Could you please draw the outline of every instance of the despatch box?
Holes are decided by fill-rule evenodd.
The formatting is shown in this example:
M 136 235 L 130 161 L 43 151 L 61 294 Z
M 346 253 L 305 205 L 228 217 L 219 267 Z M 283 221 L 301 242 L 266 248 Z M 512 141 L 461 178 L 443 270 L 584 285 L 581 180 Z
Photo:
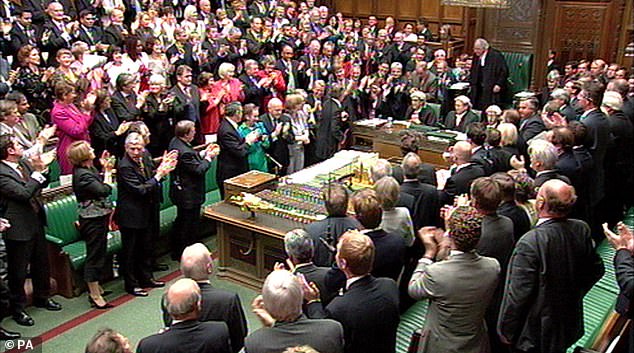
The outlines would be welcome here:
M 229 199 L 231 196 L 238 195 L 242 192 L 254 194 L 262 190 L 267 189 L 274 188 L 277 182 L 277 176 L 272 174 L 254 170 L 248 172 L 224 181 L 225 199 Z

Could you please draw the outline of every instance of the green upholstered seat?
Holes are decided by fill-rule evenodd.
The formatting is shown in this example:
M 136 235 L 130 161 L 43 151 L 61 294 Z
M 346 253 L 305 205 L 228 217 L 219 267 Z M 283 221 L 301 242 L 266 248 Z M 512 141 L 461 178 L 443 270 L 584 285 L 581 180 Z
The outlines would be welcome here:
M 78 220 L 77 211 L 77 202 L 74 195 L 69 195 L 58 200 L 50 202 L 45 205 L 45 209 L 48 225 L 46 231 L 48 240 L 62 249 L 68 256 L 73 268 L 78 269 L 82 268 L 85 262 L 86 252 L 85 241 L 82 240 L 76 225 Z M 110 232 L 108 235 L 108 243 L 107 250 L 108 254 L 112 254 L 121 250 L 121 241 L 119 232 Z
M 217 158 L 214 158 L 211 163 L 211 167 L 209 169 L 206 174 L 206 191 L 207 193 L 211 191 L 219 189 L 217 183 L 216 179 L 217 163 Z
M 531 81 L 532 67 L 533 55 L 531 54 L 515 52 L 502 52 L 507 64 L 509 71 L 509 90 L 511 95 L 521 91 L 525 91 L 529 89 Z
M 409 308 L 406 312 L 401 315 L 397 332 L 396 353 L 407 353 L 411 337 L 413 332 L 423 327 L 425 323 L 426 316 L 429 305 L 429 300 L 425 300 L 419 301 Z
M 432 109 L 434 113 L 437 118 L 440 118 L 440 113 L 441 105 L 436 103 L 427 103 L 428 106 Z

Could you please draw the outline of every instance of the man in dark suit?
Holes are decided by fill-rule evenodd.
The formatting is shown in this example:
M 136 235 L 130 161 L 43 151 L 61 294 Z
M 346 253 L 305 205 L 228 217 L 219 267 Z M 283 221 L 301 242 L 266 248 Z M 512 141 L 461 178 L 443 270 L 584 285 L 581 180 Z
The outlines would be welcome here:
M 152 266 L 151 259 L 152 251 L 147 247 L 154 243 L 153 237 L 158 233 L 159 210 L 161 199 L 161 180 L 174 169 L 176 162 L 176 154 L 172 153 L 165 155 L 160 165 L 156 168 L 149 154 L 145 149 L 145 141 L 139 133 L 130 133 L 125 139 L 125 156 L 118 162 L 117 171 L 118 198 L 115 218 L 122 234 L 122 251 L 121 258 L 125 270 L 123 275 L 125 290 L 135 296 L 147 296 L 148 294 L 143 288 L 164 286 L 164 282 L 154 281 L 151 271 Z
M 238 125 L 242 120 L 242 105 L 238 102 L 234 102 L 228 104 L 225 108 L 225 117 L 221 120 L 218 132 L 218 143 L 220 146 L 220 152 L 218 156 L 217 176 L 216 177 L 217 183 L 220 189 L 221 196 L 224 198 L 224 181 L 244 173 L 249 170 L 247 157 L 250 145 L 260 137 L 258 132 L 254 130 L 245 137 L 242 137 L 238 131 Z
M 257 297 L 252 304 L 255 313 L 265 326 L 253 332 L 245 339 L 245 353 L 256 353 L 282 352 L 291 347 L 307 345 L 320 352 L 344 353 L 344 330 L 339 322 L 328 319 L 308 319 L 302 312 L 302 285 L 297 276 L 286 270 L 277 270 L 270 273 L 263 284 L 262 295 Z
M 538 112 L 539 101 L 535 98 L 528 98 L 530 99 L 521 100 L 518 105 L 518 111 L 521 119 L 518 131 L 519 134 L 518 139 L 518 148 L 521 154 L 525 154 L 528 147 L 528 142 L 533 138 L 547 129 Z
M 530 352 L 564 352 L 583 335 L 583 297 L 604 274 L 604 267 L 601 259 L 596 253 L 588 225 L 583 221 L 567 218 L 576 200 L 574 188 L 560 180 L 548 180 L 538 191 L 536 209 L 541 222 L 518 241 L 510 261 L 506 284 L 498 322 L 498 332 L 503 343 L 510 344 L 515 351 Z
M 282 166 L 278 172 L 279 175 L 285 175 L 290 160 L 289 153 L 289 142 L 285 137 L 290 129 L 291 128 L 289 115 L 283 114 L 284 106 L 281 100 L 277 98 L 272 98 L 267 105 L 267 111 L 269 112 L 260 116 L 260 120 L 266 128 L 269 140 L 269 146 L 266 150 L 274 160 L 278 162 Z
M 377 182 L 384 177 L 390 177 L 394 175 L 395 170 L 387 160 L 383 159 L 379 159 L 371 169 L 370 172 L 370 178 L 373 184 Z M 410 194 L 403 191 L 401 186 L 399 189 L 399 196 L 395 207 L 404 207 L 408 209 L 410 213 L 410 215 L 414 215 L 414 210 L 416 198 Z M 402 168 L 399 167 L 400 175 L 401 179 L 400 183 L 402 183 L 403 177 Z M 394 177 L 397 181 L 399 180 L 395 177 Z
M 314 282 L 320 290 L 320 299 L 325 306 L 333 299 L 336 293 L 328 290 L 326 283 L 326 275 L 329 270 L 329 267 L 318 267 L 313 263 L 314 245 L 311 235 L 303 229 L 295 229 L 286 233 L 284 239 L 284 245 L 287 256 L 288 256 L 287 265 L 294 274 L 301 274 L 310 282 Z
M 232 352 L 237 353 L 244 345 L 244 339 L 247 334 L 247 325 L 245 316 L 239 296 L 235 293 L 231 292 L 212 286 L 209 277 L 213 272 L 213 260 L 209 251 L 203 243 L 197 243 L 186 247 L 182 254 L 180 267 L 184 277 L 196 281 L 200 289 L 202 298 L 202 303 L 199 313 L 198 320 L 202 322 L 213 321 L 219 321 L 223 322 L 227 325 L 231 342 Z M 172 320 L 163 301 L 162 305 L 164 322 L 167 327 L 172 326 Z
M 438 224 L 438 217 L 440 206 L 437 188 L 430 184 L 421 182 L 419 178 L 420 176 L 420 169 L 423 164 L 420 158 L 417 154 L 410 152 L 404 157 L 400 168 L 403 174 L 403 181 L 401 185 L 401 191 L 414 197 L 414 209 L 411 215 L 416 229 L 423 226 L 430 226 Z
M 500 185 L 491 177 L 482 177 L 475 180 L 471 186 L 471 196 L 472 204 L 483 216 L 480 239 L 476 247 L 477 254 L 496 259 L 500 266 L 499 279 L 492 300 L 487 309 L 485 317 L 488 329 L 490 343 L 494 352 L 503 351 L 505 347 L 499 340 L 496 330 L 498 317 L 506 275 L 507 266 L 515 244 L 513 233 L 513 222 L 507 217 L 496 213 L 501 201 Z
M 277 60 L 275 64 L 275 69 L 279 70 L 282 74 L 286 83 L 287 92 L 295 89 L 300 87 L 300 72 L 303 68 L 305 64 L 302 62 L 294 60 L 294 50 L 292 46 L 288 45 L 282 45 L 281 50 L 281 59 Z
M 239 76 L 239 80 L 244 84 L 243 89 L 245 97 L 243 104 L 251 103 L 260 106 L 263 104 L 263 100 L 267 93 L 267 89 L 261 86 L 261 80 L 256 75 L 259 70 L 259 63 L 255 60 L 250 59 L 245 61 L 244 68 L 245 66 L 245 73 Z
M 336 183 L 332 183 L 322 189 L 327 216 L 325 219 L 307 225 L 305 229 L 311 236 L 314 246 L 314 250 L 313 263 L 317 266 L 329 267 L 333 264 L 335 249 L 337 243 L 340 235 L 351 229 L 360 229 L 361 227 L 357 220 L 347 215 L 347 210 L 349 197 L 347 189 L 343 185 Z
M 172 104 L 173 108 L 173 119 L 175 123 L 182 120 L 189 120 L 195 122 L 197 134 L 194 139 L 194 145 L 203 143 L 204 139 L 200 133 L 201 129 L 200 123 L 200 95 L 198 87 L 193 84 L 193 71 L 191 67 L 185 65 L 177 66 L 176 73 L 176 85 L 169 90 L 169 94 L 173 95 L 174 99 Z
M 104 29 L 104 43 L 110 46 L 114 46 L 123 47 L 125 38 L 128 34 L 128 31 L 124 25 L 124 14 L 121 9 L 115 8 L 110 14 L 111 24 Z
M 141 116 L 141 112 L 139 108 L 142 105 L 134 91 L 134 88 L 136 84 L 136 80 L 134 75 L 126 73 L 121 73 L 116 80 L 116 87 L 117 89 L 112 97 L 111 108 L 119 121 L 133 121 L 140 120 Z
M 500 172 L 492 175 L 491 178 L 497 182 L 500 189 L 501 201 L 497 211 L 498 214 L 509 218 L 513 223 L 514 242 L 515 242 L 531 228 L 530 220 L 527 213 L 519 206 L 515 202 L 514 196 L 515 194 L 515 182 L 509 174 Z
M 440 199 L 441 204 L 453 204 L 454 198 L 456 196 L 469 193 L 472 181 L 484 175 L 484 170 L 478 165 L 471 162 L 471 143 L 464 141 L 459 141 L 454 145 L 451 153 L 451 157 L 454 164 L 450 170 L 450 175 L 444 184 L 444 187 L 441 192 Z
M 558 179 L 572 185 L 570 179 L 561 173 L 556 169 L 557 155 L 557 148 L 551 143 L 544 140 L 535 140 L 529 145 L 528 152 L 530 160 L 530 168 L 536 172 L 536 175 L 534 179 L 534 187 L 538 188 L 547 181 L 553 179 Z
M 308 303 L 307 312 L 309 318 L 331 318 L 341 323 L 344 329 L 345 340 L 345 352 L 394 352 L 396 343 L 396 332 L 399 321 L 399 295 L 396 283 L 391 278 L 376 278 L 371 275 L 375 254 L 374 245 L 371 238 L 356 231 L 350 231 L 342 235 L 337 246 L 336 261 L 339 269 L 344 272 L 347 280 L 344 294 L 335 298 L 325 307 L 318 301 L 319 293 L 314 286 L 304 286 L 304 297 Z
M 209 144 L 202 152 L 197 152 L 191 144 L 196 134 L 195 122 L 187 120 L 181 120 L 175 126 L 175 136 L 169 144 L 169 151 L 178 150 L 178 162 L 171 178 L 170 191 L 170 197 L 173 203 L 177 208 L 177 216 L 175 220 L 171 237 L 171 242 L 172 259 L 177 260 L 180 256 L 184 248 L 194 243 L 197 239 L 200 218 L 201 206 L 205 200 L 205 182 L 207 170 L 211 167 L 211 160 L 217 156 L 218 152 L 217 145 Z
M 89 45 L 92 53 L 103 53 L 107 48 L 107 44 L 103 44 L 104 36 L 103 29 L 99 26 L 95 24 L 98 18 L 94 11 L 95 10 L 85 9 L 80 11 L 79 18 L 79 25 L 77 31 L 73 35 L 74 41 L 82 41 Z
M 75 33 L 77 25 L 75 24 L 68 26 L 64 21 L 65 14 L 63 5 L 56 1 L 49 3 L 46 11 L 48 16 L 48 18 L 41 28 L 41 31 L 38 37 L 41 38 L 41 46 L 42 52 L 48 52 L 47 65 L 52 66 L 56 65 L 55 58 L 58 50 L 64 48 L 69 49 L 72 41 L 71 33 Z
M 36 34 L 40 31 L 32 24 L 33 14 L 27 9 L 17 9 L 14 14 L 16 19 L 9 33 L 10 39 L 10 45 L 9 50 L 5 55 L 16 55 L 19 49 L 25 45 L 31 45 L 37 48 L 37 38 Z
M 132 123 L 128 121 L 121 123 L 111 108 L 104 111 L 95 112 L 95 116 L 93 121 L 89 128 L 91 139 L 91 146 L 94 148 L 96 157 L 101 155 L 105 149 L 111 154 L 119 158 L 123 157 L 125 134 Z
M 193 51 L 193 45 L 189 41 L 189 36 L 186 30 L 179 27 L 177 27 L 174 32 L 175 42 L 166 49 L 166 54 L 171 64 L 177 68 L 182 65 L 186 65 L 194 72 L 198 72 L 198 66 L 197 62 L 194 58 Z
M 182 278 L 171 285 L 165 296 L 165 302 L 168 312 L 174 321 L 179 320 L 167 330 L 161 333 L 149 336 L 140 341 L 137 348 L 137 353 L 233 353 L 230 342 L 229 330 L 224 322 L 218 322 L 214 321 L 202 322 L 198 320 L 201 307 L 201 290 L 193 279 Z
M 8 283 L 10 294 L 11 313 L 16 323 L 25 326 L 34 326 L 34 321 L 24 310 L 27 303 L 27 299 L 24 286 L 27 275 L 27 269 L 30 265 L 30 272 L 33 283 L 33 305 L 57 312 L 61 309 L 61 305 L 50 299 L 49 265 L 44 230 L 46 223 L 46 217 L 42 202 L 39 198 L 42 190 L 48 183 L 48 178 L 43 174 L 52 160 L 44 162 L 41 155 L 32 156 L 28 164 L 23 158 L 23 148 L 12 135 L 2 135 L 0 139 L 0 195 L 2 216 L 8 220 L 11 226 L 3 235 L 7 250 L 8 274 Z
M 599 108 L 601 104 L 603 93 L 601 84 L 595 83 L 588 83 L 583 88 L 579 96 L 579 105 L 585 110 L 580 118 L 580 122 L 587 127 L 587 140 L 585 144 L 592 156 L 594 164 L 592 171 L 592 178 L 594 186 L 590 191 L 590 202 L 591 210 L 596 210 L 591 215 L 590 225 L 594 236 L 601 240 L 601 224 L 608 218 L 603 211 L 610 208 L 601 206 L 605 196 L 605 157 L 610 141 L 610 123 L 607 117 Z
M 315 150 L 315 154 L 317 161 L 323 161 L 333 156 L 337 150 L 345 135 L 345 129 L 347 122 L 348 114 L 343 111 L 342 102 L 343 92 L 344 88 L 340 84 L 335 84 L 330 87 L 328 94 L 328 99 L 323 102 L 323 107 L 319 119 L 316 123 L 317 127 L 316 131 Z
M 500 52 L 490 47 L 488 42 L 484 38 L 479 38 L 475 40 L 474 49 L 475 56 L 473 60 L 471 75 L 472 98 L 476 109 L 483 110 L 492 104 L 500 104 L 502 95 L 507 85 L 507 81 L 509 73 L 505 59 Z

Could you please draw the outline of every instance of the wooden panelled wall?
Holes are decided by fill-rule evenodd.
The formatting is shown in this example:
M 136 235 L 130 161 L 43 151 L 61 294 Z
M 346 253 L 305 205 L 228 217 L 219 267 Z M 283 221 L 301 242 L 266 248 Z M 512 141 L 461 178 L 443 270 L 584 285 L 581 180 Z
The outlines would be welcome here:
M 506 51 L 529 53 L 534 54 L 533 77 L 533 85 L 538 88 L 542 85 L 546 74 L 545 65 L 549 48 L 556 50 L 559 54 L 559 61 L 563 63 L 568 60 L 590 59 L 600 57 L 609 62 L 617 62 L 629 67 L 633 65 L 632 58 L 624 57 L 624 50 L 627 43 L 634 41 L 634 0 L 510 0 L 511 7 L 507 9 L 474 9 L 441 5 L 439 0 L 332 0 L 333 7 L 348 17 L 356 17 L 364 19 L 371 15 L 375 15 L 381 20 L 388 16 L 396 18 L 400 23 L 413 22 L 420 17 L 425 17 L 434 33 L 438 33 L 438 26 L 449 23 L 452 27 L 452 35 L 466 38 L 466 48 L 470 49 L 472 41 L 477 37 L 482 36 L 488 39 L 494 47 Z
M 398 19 L 400 24 L 407 22 L 414 23 L 417 19 L 421 17 L 425 18 L 428 22 L 432 31 L 437 34 L 439 26 L 443 24 L 450 24 L 452 27 L 452 35 L 463 37 L 465 32 L 464 20 L 465 8 L 457 6 L 442 6 L 439 0 L 333 0 L 336 11 L 340 12 L 347 17 L 356 17 L 364 19 L 371 15 L 377 16 L 378 19 L 382 20 L 389 16 Z

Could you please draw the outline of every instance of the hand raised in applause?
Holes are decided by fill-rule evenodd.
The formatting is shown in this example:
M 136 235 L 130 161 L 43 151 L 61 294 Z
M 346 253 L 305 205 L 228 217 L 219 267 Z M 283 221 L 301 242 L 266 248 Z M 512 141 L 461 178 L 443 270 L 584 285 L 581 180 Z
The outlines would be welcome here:
M 264 326 L 269 327 L 274 326 L 275 320 L 268 312 L 265 308 L 262 295 L 258 295 L 253 301 L 251 305 L 253 313 L 255 314 Z
M 303 288 L 304 296 L 304 300 L 309 303 L 312 302 L 320 300 L 320 293 L 319 289 L 314 282 L 308 282 L 303 274 L 298 274 L 297 276 Z
M 631 253 L 634 253 L 634 237 L 632 232 L 623 222 L 619 222 L 617 226 L 617 230 L 618 234 L 611 231 L 608 227 L 607 223 L 602 224 L 603 230 L 605 235 L 608 240 L 617 251 L 623 249 L 627 250 Z
M 174 170 L 178 161 L 178 150 L 173 150 L 169 152 L 164 152 L 162 160 L 156 171 L 156 179 L 160 180 Z

